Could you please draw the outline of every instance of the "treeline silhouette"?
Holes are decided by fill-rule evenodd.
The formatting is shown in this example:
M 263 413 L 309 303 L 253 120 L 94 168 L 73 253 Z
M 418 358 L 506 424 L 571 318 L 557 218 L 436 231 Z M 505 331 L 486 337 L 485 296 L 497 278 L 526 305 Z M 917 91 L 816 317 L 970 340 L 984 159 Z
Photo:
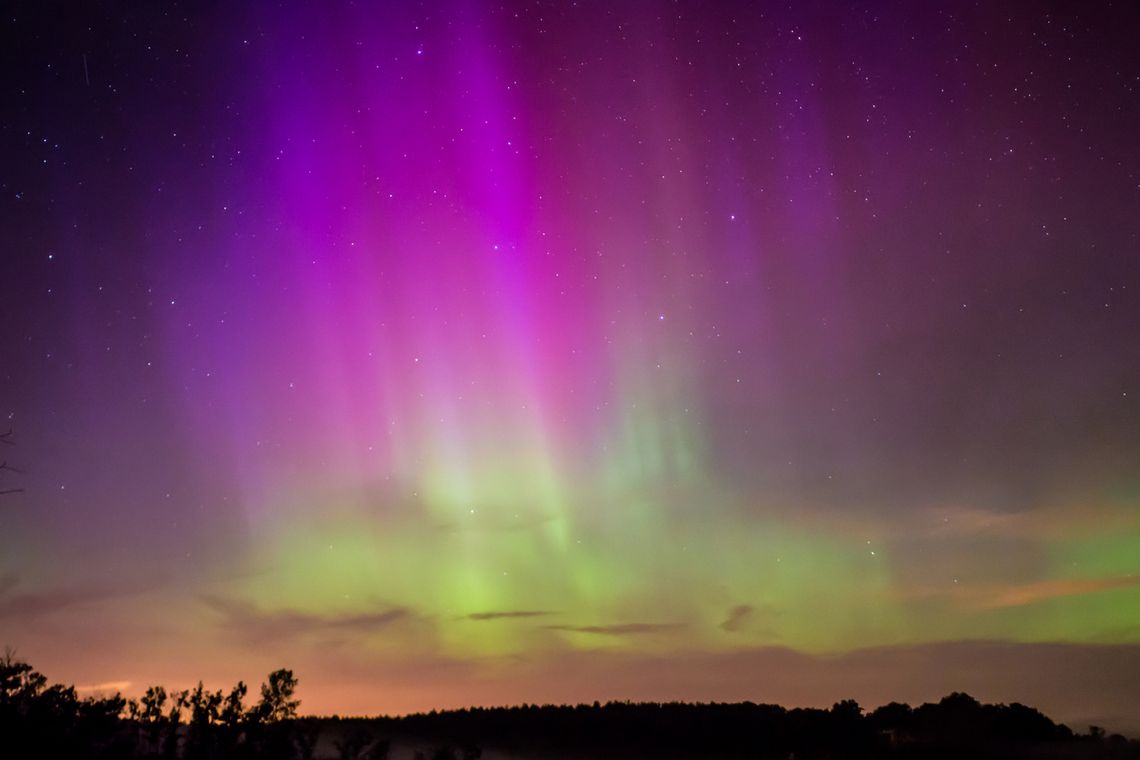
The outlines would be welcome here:
M 283 669 L 271 673 L 261 688 L 260 700 L 247 708 L 244 704 L 248 687 L 241 681 L 227 693 L 205 690 L 201 682 L 193 689 L 169 693 L 161 686 L 150 687 L 140 699 L 126 699 L 120 695 L 79 698 L 75 686 L 48 685 L 46 677 L 8 651 L 0 658 L 0 757 L 9 758 L 277 758 L 310 758 L 320 729 L 315 720 L 295 718 L 299 700 L 294 699 L 297 680 L 291 671 Z
M 115 696 L 79 698 L 75 687 L 53 684 L 9 650 L 0 660 L 0 758 L 154 758 L 185 759 L 242 758 L 386 760 L 397 744 L 420 760 L 476 760 L 487 746 L 516 757 L 663 758 L 676 757 L 823 758 L 1140 758 L 1140 744 L 1094 726 L 1081 735 L 1022 704 L 984 704 L 962 692 L 916 707 L 892 702 L 867 714 L 855 701 L 845 700 L 826 710 L 748 703 L 707 704 L 614 702 L 590 705 L 481 708 L 376 718 L 298 718 L 297 680 L 289 669 L 270 673 L 256 702 L 246 707 L 247 686 L 240 682 L 229 691 L 209 691 L 200 683 L 193 689 L 171 692 L 154 685 L 139 700 Z
M 893 702 L 866 714 L 854 700 L 844 700 L 826 710 L 751 703 L 638 703 L 624 702 L 571 706 L 524 706 L 503 708 L 478 708 L 357 721 L 364 725 L 372 723 L 391 732 L 423 737 L 448 737 L 458 746 L 493 746 L 498 749 L 541 756 L 572 750 L 584 757 L 654 757 L 843 758 L 1107 758 L 1140 758 L 1140 744 L 1091 725 L 1088 735 L 1077 734 L 1034 709 L 1020 704 L 984 704 L 965 693 L 952 693 L 940 701 L 915 707 Z

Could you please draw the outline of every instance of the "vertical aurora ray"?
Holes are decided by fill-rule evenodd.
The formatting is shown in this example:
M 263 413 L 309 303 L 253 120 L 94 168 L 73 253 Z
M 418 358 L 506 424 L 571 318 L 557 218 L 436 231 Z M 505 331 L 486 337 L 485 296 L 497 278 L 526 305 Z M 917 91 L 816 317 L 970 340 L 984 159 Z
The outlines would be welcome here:
M 684 257 L 697 257 L 705 242 L 688 230 L 675 234 L 659 222 L 696 200 L 692 189 L 666 189 L 648 205 L 585 227 L 541 187 L 541 177 L 564 169 L 543 159 L 542 131 L 527 121 L 516 78 L 490 38 L 495 32 L 475 23 L 444 54 L 383 29 L 371 42 L 411 68 L 401 77 L 377 75 L 367 58 L 337 52 L 345 37 L 383 23 L 364 17 L 328 22 L 308 33 L 295 50 L 268 49 L 260 76 L 269 77 L 264 155 L 273 206 L 256 212 L 279 222 L 240 254 L 247 266 L 214 270 L 201 287 L 234 302 L 262 267 L 275 273 L 274 294 L 228 328 L 239 340 L 220 336 L 193 362 L 220 365 L 237 353 L 243 385 L 223 391 L 224 438 L 235 455 L 255 545 L 268 544 L 263 561 L 280 569 L 285 557 L 305 574 L 406 605 L 426 595 L 463 614 L 556 598 L 568 608 L 616 616 L 654 569 L 630 567 L 614 535 L 642 535 L 664 544 L 673 539 L 658 528 L 670 484 L 695 490 L 703 481 L 694 314 L 669 306 L 701 298 Z M 374 567 L 370 552 L 387 555 L 419 525 L 438 531 L 446 551 L 400 555 L 407 569 L 353 573 L 353 566 Z M 302 21 L 274 17 L 272 38 L 287 40 Z M 395 510 L 384 531 L 365 531 L 360 521 Z M 329 515 L 349 527 L 306 540 Z M 653 238 L 662 241 L 627 270 L 628 255 Z M 298 581 L 279 583 L 278 604 L 298 597 Z M 408 158 L 439 142 L 444 146 L 433 161 Z M 202 426 L 204 448 L 218 445 L 218 427 Z M 415 577 L 414 587 L 384 591 L 400 575 Z M 339 77 L 311 70 L 337 60 Z M 301 595 L 321 604 L 316 586 Z M 330 560 L 327 547 L 352 558 Z
M 239 593 L 278 606 L 304 602 L 328 613 L 362 597 L 451 615 L 532 608 L 579 620 L 649 619 L 713 648 L 747 641 L 834 650 L 854 641 L 901 642 L 929 636 L 919 618 L 896 607 L 909 592 L 891 572 L 889 534 L 871 524 L 857 537 L 817 524 L 807 532 L 785 517 L 806 506 L 804 494 L 780 486 L 784 465 L 771 454 L 730 468 L 709 458 L 732 440 L 745 450 L 790 438 L 793 468 L 816 447 L 781 410 L 804 388 L 826 388 L 828 368 L 854 361 L 847 346 L 865 342 L 836 251 L 853 246 L 832 167 L 837 139 L 824 98 L 799 99 L 792 117 L 761 118 L 748 128 L 775 137 L 778 148 L 760 155 L 738 138 L 747 132 L 729 118 L 692 121 L 686 114 L 687 77 L 659 64 L 676 51 L 620 57 L 612 97 L 556 106 L 507 40 L 509 20 L 462 3 L 432 21 L 417 22 L 395 9 L 327 15 L 297 11 L 258 18 L 265 30 L 250 101 L 260 131 L 249 205 L 234 209 L 261 222 L 200 278 L 201 297 L 230 305 L 258 293 L 197 355 L 172 345 L 179 366 L 231 366 L 214 399 L 186 398 L 205 450 L 224 440 L 249 518 L 253 553 L 271 575 Z M 511 651 L 516 639 L 467 622 L 446 626 L 449 652 Z M 820 317 L 798 327 L 811 339 L 792 346 L 781 322 L 796 297 L 820 305 Z M 725 633 L 712 622 L 740 604 L 768 611 L 773 619 Z M 795 90 L 818 74 L 797 53 L 774 87 Z M 588 647 L 592 638 L 564 626 L 545 635 Z M 725 430 L 726 408 L 746 410 L 740 425 Z M 212 408 L 223 424 L 203 424 L 200 409 Z M 833 624 L 817 628 L 826 609 Z

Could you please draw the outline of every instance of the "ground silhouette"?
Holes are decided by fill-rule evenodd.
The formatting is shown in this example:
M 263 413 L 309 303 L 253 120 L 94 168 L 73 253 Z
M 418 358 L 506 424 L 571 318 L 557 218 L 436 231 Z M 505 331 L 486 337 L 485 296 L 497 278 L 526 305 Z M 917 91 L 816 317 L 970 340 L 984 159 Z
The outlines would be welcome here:
M 748 703 L 596 703 L 592 705 L 477 708 L 393 717 L 298 717 L 297 678 L 285 668 L 269 674 L 256 703 L 246 707 L 247 686 L 240 682 L 227 692 L 206 690 L 201 682 L 195 688 L 171 693 L 155 685 L 136 701 L 118 695 L 80 699 L 74 687 L 54 684 L 8 650 L 0 659 L 0 758 L 153 758 L 201 760 L 240 758 L 383 760 L 401 755 L 419 760 L 474 760 L 481 757 L 546 758 L 907 758 L 1140 758 L 1140 744 L 1094 726 L 1082 735 L 1022 704 L 986 704 L 958 692 L 917 707 L 892 702 L 867 713 L 853 700 L 840 701 L 827 710 Z

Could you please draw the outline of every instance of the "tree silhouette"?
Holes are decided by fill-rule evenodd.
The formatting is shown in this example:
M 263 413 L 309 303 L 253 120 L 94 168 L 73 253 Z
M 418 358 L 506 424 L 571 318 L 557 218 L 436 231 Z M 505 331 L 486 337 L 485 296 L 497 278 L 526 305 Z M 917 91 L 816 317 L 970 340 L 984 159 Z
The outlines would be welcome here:
M 223 701 L 219 715 L 220 722 L 228 727 L 235 728 L 239 726 L 243 719 L 245 714 L 243 702 L 247 692 L 247 685 L 240 680 Z
M 152 685 L 139 699 L 128 702 L 120 696 L 79 698 L 74 687 L 52 683 L 8 649 L 0 658 L 0 758 L 120 758 L 186 760 L 311 760 L 322 734 L 345 760 L 387 760 L 392 744 L 381 735 L 402 737 L 404 757 L 413 746 L 422 760 L 475 760 L 486 744 L 520 757 L 584 757 L 759 758 L 945 760 L 952 758 L 1084 760 L 1140 760 L 1140 744 L 1091 726 L 1088 735 L 1077 735 L 1032 708 L 1019 704 L 985 704 L 962 692 L 915 708 L 893 702 L 866 714 L 854 700 L 843 700 L 827 710 L 756 704 L 611 703 L 579 706 L 527 705 L 510 708 L 475 708 L 391 718 L 351 719 L 297 718 L 296 678 L 290 670 L 275 670 L 261 687 L 261 700 L 251 708 L 243 707 L 247 686 L 240 682 L 228 692 L 207 690 L 202 683 L 177 693 Z
M 298 682 L 291 670 L 285 669 L 280 669 L 269 674 L 268 682 L 261 685 L 261 700 L 255 708 L 256 714 L 261 722 L 276 722 L 290 719 L 295 717 L 300 701 L 293 699 Z

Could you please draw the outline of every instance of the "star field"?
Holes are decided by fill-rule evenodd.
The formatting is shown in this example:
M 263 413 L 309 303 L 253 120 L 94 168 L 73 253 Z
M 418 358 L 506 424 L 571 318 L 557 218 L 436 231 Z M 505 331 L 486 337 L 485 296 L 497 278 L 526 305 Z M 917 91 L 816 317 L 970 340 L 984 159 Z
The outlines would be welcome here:
M 0 495 L 0 635 L 52 677 L 81 683 L 234 680 L 284 662 L 300 674 L 308 710 L 350 712 L 601 698 L 914 701 L 958 688 L 984 699 L 1030 701 L 1057 715 L 1128 721 L 1140 668 L 1140 152 L 1140 58 L 1133 43 L 1136 14 L 1128 5 L 751 3 L 310 3 L 67 8 L 18 4 L 3 14 L 0 120 L 0 413 L 15 445 L 3 446 Z

